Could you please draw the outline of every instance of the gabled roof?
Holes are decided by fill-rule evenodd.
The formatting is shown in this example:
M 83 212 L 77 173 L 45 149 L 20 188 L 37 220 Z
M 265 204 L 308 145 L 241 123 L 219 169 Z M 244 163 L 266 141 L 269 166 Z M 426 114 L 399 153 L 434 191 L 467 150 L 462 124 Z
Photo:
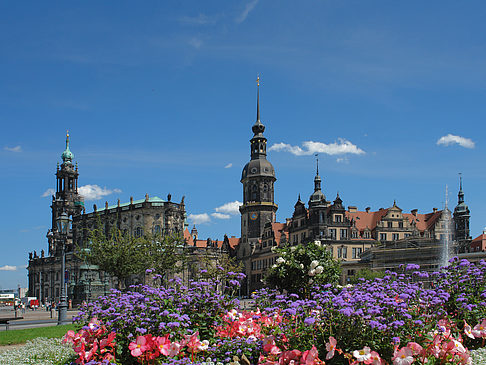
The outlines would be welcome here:
M 370 211 L 369 212 L 363 211 L 350 212 L 346 211 L 346 217 L 351 220 L 352 219 L 354 220 L 356 227 L 360 232 L 368 228 L 373 231 L 377 224 L 383 217 L 388 211 L 388 209 L 382 209 L 374 212 Z
M 388 212 L 391 208 L 377 210 L 376 211 L 362 212 L 364 211 L 346 212 L 346 216 L 350 219 L 353 219 L 358 230 L 362 231 L 368 228 L 373 231 L 376 228 L 377 224 Z M 410 223 L 415 223 L 418 230 L 422 232 L 426 230 L 430 230 L 441 216 L 443 211 L 441 210 L 433 213 L 422 214 L 402 213 L 403 217 L 409 220 Z
M 434 226 L 436 222 L 441 216 L 443 211 L 441 210 L 434 213 L 419 214 L 403 213 L 403 216 L 407 218 L 411 223 L 415 222 L 417 229 L 420 231 L 430 230 Z
M 286 223 L 273 222 L 272 225 L 272 229 L 276 244 L 280 245 L 282 234 L 288 239 L 288 227 Z
M 486 233 L 483 232 L 483 233 L 471 241 L 471 245 L 476 244 L 474 245 L 480 244 L 484 244 L 486 240 Z

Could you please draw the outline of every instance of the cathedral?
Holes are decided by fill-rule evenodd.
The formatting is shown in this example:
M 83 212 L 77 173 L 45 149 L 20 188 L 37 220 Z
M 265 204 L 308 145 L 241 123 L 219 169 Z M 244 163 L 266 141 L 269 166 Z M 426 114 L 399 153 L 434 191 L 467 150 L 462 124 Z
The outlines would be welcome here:
M 30 296 L 36 296 L 41 303 L 55 303 L 59 302 L 61 290 L 61 265 L 63 244 L 66 255 L 66 267 L 65 276 L 67 297 L 73 305 L 107 293 L 114 285 L 114 280 L 95 266 L 83 261 L 74 253 L 77 248 L 87 248 L 89 239 L 89 233 L 100 221 L 107 233 L 113 225 L 124 232 L 139 238 L 147 233 L 185 233 L 186 227 L 186 216 L 184 198 L 178 203 L 173 201 L 170 193 L 165 201 L 158 197 L 150 197 L 146 195 L 144 199 L 135 200 L 131 197 L 129 202 L 122 203 L 118 200 L 116 205 L 109 206 L 106 202 L 104 207 L 100 209 L 94 204 L 92 212 L 86 213 L 84 199 L 78 189 L 78 166 L 73 164 L 74 156 L 70 149 L 69 140 L 69 134 L 67 134 L 65 151 L 61 154 L 62 164 L 57 166 L 56 175 L 56 191 L 51 204 L 52 225 L 47 234 L 48 248 L 47 255 L 42 249 L 39 255 L 36 251 L 29 253 L 28 274 L 28 288 Z M 62 213 L 66 213 L 72 220 L 72 227 L 65 242 L 61 238 L 57 229 L 57 219 Z

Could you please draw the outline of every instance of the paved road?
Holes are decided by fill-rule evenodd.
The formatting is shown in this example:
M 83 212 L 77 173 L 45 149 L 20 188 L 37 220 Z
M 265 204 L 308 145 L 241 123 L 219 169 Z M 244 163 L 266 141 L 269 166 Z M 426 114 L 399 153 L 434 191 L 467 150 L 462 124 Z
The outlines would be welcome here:
M 20 329 L 40 327 L 57 325 L 57 311 L 54 310 L 51 312 L 39 309 L 35 311 L 31 310 L 26 310 L 24 314 L 20 311 L 17 311 L 17 317 L 24 317 L 20 319 L 13 320 L 9 322 L 9 329 Z M 12 309 L 0 308 L 0 318 L 15 318 L 15 313 Z M 77 315 L 79 311 L 69 310 L 67 313 L 67 319 L 70 323 L 73 316 Z M 0 323 L 0 331 L 6 330 L 6 326 Z

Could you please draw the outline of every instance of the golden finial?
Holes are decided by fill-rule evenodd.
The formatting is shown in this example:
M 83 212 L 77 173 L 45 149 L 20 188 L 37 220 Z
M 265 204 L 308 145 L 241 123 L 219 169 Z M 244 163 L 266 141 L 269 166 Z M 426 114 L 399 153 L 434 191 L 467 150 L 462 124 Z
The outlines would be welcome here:
M 257 77 L 257 81 L 256 79 L 257 85 L 258 87 L 260 84 L 260 79 L 258 74 Z

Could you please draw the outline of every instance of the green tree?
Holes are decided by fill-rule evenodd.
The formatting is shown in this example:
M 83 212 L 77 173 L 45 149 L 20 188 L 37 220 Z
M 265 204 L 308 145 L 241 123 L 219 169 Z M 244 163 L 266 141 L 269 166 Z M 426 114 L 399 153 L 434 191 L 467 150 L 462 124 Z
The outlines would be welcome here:
M 175 273 L 182 268 L 181 261 L 183 261 L 185 256 L 181 254 L 183 243 L 183 239 L 181 235 L 148 235 L 141 237 L 134 237 L 126 232 L 124 232 L 113 226 L 107 234 L 103 228 L 96 228 L 90 232 L 88 248 L 78 249 L 78 255 L 87 262 L 92 265 L 96 265 L 102 270 L 118 279 L 118 290 L 128 286 L 128 280 L 135 275 L 145 275 L 146 269 L 151 269 L 156 273 L 165 277 L 170 273 Z M 101 223 L 97 227 L 102 227 Z
M 275 265 L 272 266 L 265 278 L 265 282 L 270 286 L 275 288 L 297 294 L 302 297 L 308 297 L 310 290 L 313 285 L 332 284 L 336 284 L 339 280 L 341 269 L 338 261 L 334 259 L 326 247 L 321 245 L 319 241 L 282 248 L 275 248 L 274 251 L 279 254 Z
M 158 234 L 145 236 L 143 240 L 146 254 L 146 269 L 150 268 L 154 273 L 162 276 L 162 280 L 166 279 L 168 276 L 179 273 L 185 268 L 187 261 L 187 256 L 185 251 L 184 240 L 182 234 L 172 234 L 166 235 Z
M 142 274 L 146 268 L 147 263 L 146 250 L 143 239 L 134 237 L 114 227 L 106 234 L 103 228 L 97 228 L 91 231 L 89 235 L 89 242 L 87 247 L 82 249 L 78 249 L 78 255 L 83 259 L 90 264 L 98 266 L 100 270 L 104 271 L 118 279 L 118 289 L 122 290 L 122 287 L 127 285 L 127 280 L 134 275 Z

